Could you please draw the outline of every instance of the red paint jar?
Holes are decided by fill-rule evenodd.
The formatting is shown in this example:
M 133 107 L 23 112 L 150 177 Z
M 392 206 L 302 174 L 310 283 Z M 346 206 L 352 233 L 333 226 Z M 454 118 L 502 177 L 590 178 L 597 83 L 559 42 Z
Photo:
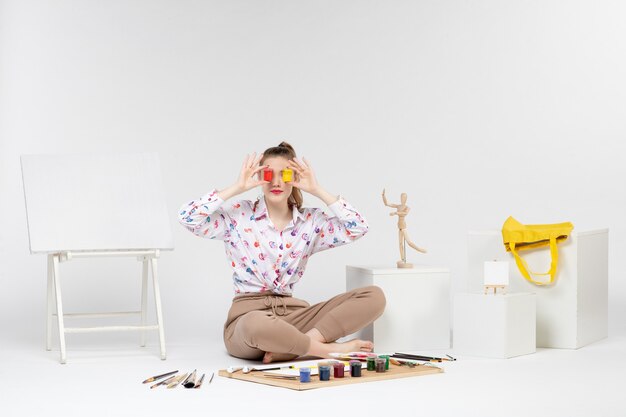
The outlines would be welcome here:
M 334 373 L 333 374 L 334 378 L 343 378 L 344 376 L 344 369 L 345 365 L 342 363 L 333 363 L 333 369 Z

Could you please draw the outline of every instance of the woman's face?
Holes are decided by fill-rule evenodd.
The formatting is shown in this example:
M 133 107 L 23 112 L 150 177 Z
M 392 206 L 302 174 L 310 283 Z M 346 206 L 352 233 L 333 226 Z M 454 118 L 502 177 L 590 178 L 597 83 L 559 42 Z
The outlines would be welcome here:
M 266 169 L 272 170 L 273 174 L 271 181 L 262 185 L 263 193 L 267 202 L 280 205 L 281 204 L 287 205 L 288 198 L 291 194 L 293 187 L 291 182 L 283 183 L 283 170 L 288 169 L 288 161 L 285 157 L 277 156 L 265 158 L 261 164 L 270 166 Z M 263 179 L 263 169 L 259 173 L 260 179 Z M 295 171 L 292 176 L 295 180 Z

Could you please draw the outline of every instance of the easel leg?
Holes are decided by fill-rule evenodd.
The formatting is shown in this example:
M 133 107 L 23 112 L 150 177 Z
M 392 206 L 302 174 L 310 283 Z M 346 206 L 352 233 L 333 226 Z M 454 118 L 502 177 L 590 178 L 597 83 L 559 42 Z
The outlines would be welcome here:
M 152 275 L 153 283 L 153 287 L 155 300 L 157 321 L 159 332 L 160 347 L 161 355 L 161 359 L 164 360 L 166 359 L 166 355 L 164 339 L 163 321 L 162 318 L 161 305 L 160 292 L 158 283 L 157 272 L 157 258 L 151 258 Z
M 53 306 L 53 295 L 54 287 L 52 275 L 53 273 L 53 262 L 52 255 L 47 255 L 47 293 L 46 316 L 46 350 L 51 351 L 51 336 L 52 328 Z
M 62 305 L 61 289 L 60 285 L 59 262 L 59 255 L 53 255 L 52 259 L 53 269 L 53 273 L 52 271 L 55 292 L 56 306 L 58 323 L 59 337 L 61 357 L 60 361 L 61 365 L 66 363 L 65 335 L 64 324 L 64 319 Z
M 142 278 L 141 301 L 141 325 L 146 327 L 147 317 L 147 295 L 148 273 L 148 260 L 144 257 L 142 260 Z M 141 342 L 140 346 L 145 348 L 146 342 L 146 331 L 142 329 L 141 334 Z

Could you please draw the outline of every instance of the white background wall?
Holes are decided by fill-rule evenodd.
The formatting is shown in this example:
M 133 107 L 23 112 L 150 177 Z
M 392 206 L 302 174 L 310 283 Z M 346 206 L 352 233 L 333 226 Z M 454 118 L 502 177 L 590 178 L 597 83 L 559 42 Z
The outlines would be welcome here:
M 392 202 L 407 191 L 412 210 L 407 223 L 413 240 L 430 251 L 426 256 L 410 251 L 410 261 L 451 267 L 454 291 L 462 290 L 466 267 L 466 230 L 498 229 L 510 213 L 527 223 L 572 221 L 578 229 L 610 227 L 610 333 L 625 334 L 626 286 L 620 263 L 626 250 L 624 168 L 626 125 L 626 3 L 619 1 L 219 1 L 15 1 L 0 1 L 0 321 L 2 341 L 44 343 L 45 258 L 29 254 L 19 159 L 20 154 L 39 153 L 157 151 L 160 156 L 177 249 L 161 258 L 161 281 L 168 343 L 183 343 L 196 339 L 219 339 L 232 294 L 230 273 L 221 242 L 198 239 L 176 224 L 175 216 L 180 204 L 215 187 L 225 187 L 235 180 L 244 155 L 287 140 L 314 165 L 320 182 L 331 192 L 343 195 L 364 213 L 371 224 L 371 233 L 355 244 L 314 256 L 295 295 L 315 302 L 343 291 L 345 264 L 392 264 L 398 259 L 395 222 L 379 196 L 385 186 Z M 62 265 L 66 311 L 137 308 L 139 293 L 138 267 L 131 261 L 93 263 L 83 260 Z M 305 196 L 307 205 L 324 205 L 312 196 Z M 70 341 L 112 336 L 80 335 Z M 77 225 L 88 233 L 89 224 Z

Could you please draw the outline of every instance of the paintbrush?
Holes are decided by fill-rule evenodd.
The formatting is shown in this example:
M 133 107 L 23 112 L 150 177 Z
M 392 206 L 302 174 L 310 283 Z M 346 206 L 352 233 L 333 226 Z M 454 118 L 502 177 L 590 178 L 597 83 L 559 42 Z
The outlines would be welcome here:
M 144 384 L 155 381 L 162 378 L 170 376 L 177 373 L 179 371 L 177 370 L 169 372 L 159 375 L 151 377 L 147 379 L 142 382 Z
M 266 367 L 268 366 L 252 367 L 244 366 L 242 370 L 243 373 L 245 374 L 249 373 L 253 371 L 262 371 L 273 370 L 288 369 L 292 369 L 295 367 L 292 365 L 290 366 L 282 366 Z
M 299 376 L 282 375 L 270 374 L 263 374 L 264 377 L 280 379 L 299 379 Z
M 194 371 L 182 382 L 182 386 L 183 386 L 186 388 L 192 388 L 195 386 L 196 378 L 196 369 L 194 369 Z
M 408 359 L 424 361 L 433 361 L 437 362 L 448 361 L 455 361 L 457 360 L 449 355 L 445 355 L 448 356 L 445 358 L 433 357 L 421 355 L 417 355 L 401 353 L 394 353 L 392 357 Z
M 400 355 L 407 356 L 415 356 L 419 357 L 428 358 L 428 359 L 441 362 L 442 361 L 456 361 L 456 358 L 454 358 L 451 356 L 446 354 L 446 357 L 432 357 L 420 355 L 416 355 L 404 354 L 400 353 Z
M 150 385 L 150 389 L 153 389 L 159 386 L 167 384 L 174 380 L 178 376 L 174 375 L 170 377 L 151 386 Z
M 443 360 L 440 358 L 429 357 L 425 356 L 415 355 L 407 355 L 395 354 L 390 356 L 390 358 L 403 359 L 411 360 L 416 361 L 430 362 L 434 362 L 441 363 Z
M 183 380 L 188 377 L 188 373 L 184 373 L 186 374 L 182 375 L 171 382 L 167 385 L 167 388 L 170 389 L 177 387 L 180 383 Z
M 198 381 L 193 388 L 195 389 L 199 389 L 202 385 L 203 381 L 205 377 L 205 374 L 202 374 L 202 375 Z

